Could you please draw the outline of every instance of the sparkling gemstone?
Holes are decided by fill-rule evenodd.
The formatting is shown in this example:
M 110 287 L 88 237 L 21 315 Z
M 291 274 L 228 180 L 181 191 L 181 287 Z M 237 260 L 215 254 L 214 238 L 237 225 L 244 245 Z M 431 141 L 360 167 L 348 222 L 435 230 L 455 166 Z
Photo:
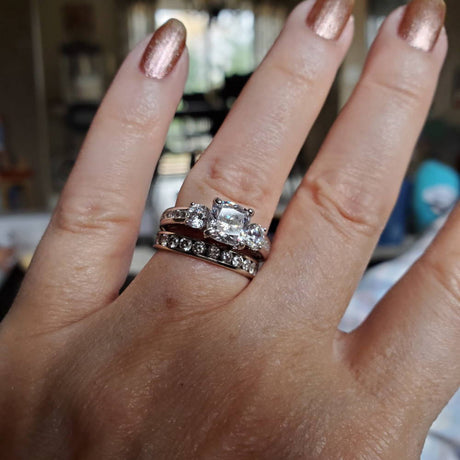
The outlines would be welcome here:
M 174 249 L 178 247 L 180 242 L 180 238 L 179 237 L 175 235 L 171 235 L 169 238 L 169 245 L 168 243 L 169 248 Z
M 196 204 L 192 204 L 189 208 L 187 212 L 186 223 L 189 226 L 193 228 L 200 229 L 204 228 L 208 219 L 209 211 L 207 207 L 202 205 Z
M 248 226 L 244 236 L 244 241 L 247 246 L 251 249 L 257 251 L 263 248 L 266 244 L 264 236 L 265 236 L 265 229 L 258 224 L 253 223 Z
M 222 251 L 221 255 L 220 256 L 221 260 L 226 263 L 231 263 L 233 255 L 232 254 L 230 251 Z
M 242 263 L 242 267 L 244 270 L 249 272 L 249 271 L 251 264 L 252 261 L 249 259 L 245 258 Z
M 168 246 L 168 235 L 163 234 L 159 236 L 158 241 L 159 244 L 164 247 Z
M 251 262 L 250 269 L 249 267 L 249 272 L 252 276 L 253 275 L 257 272 L 257 267 L 255 262 Z
M 216 246 L 213 245 L 209 247 L 208 253 L 209 257 L 214 258 L 212 259 L 216 259 L 219 257 L 220 253 L 220 249 Z
M 215 200 L 211 212 L 211 217 L 208 222 L 207 229 L 207 233 L 216 240 L 232 246 L 237 246 L 242 243 L 242 239 L 250 220 L 250 212 L 246 209 L 239 205 L 230 201 Z
M 235 255 L 232 260 L 232 263 L 233 267 L 238 268 L 242 265 L 243 261 L 243 257 L 239 255 Z
M 192 242 L 191 240 L 186 238 L 182 238 L 180 241 L 180 248 L 185 251 L 187 252 L 191 250 L 192 246 Z
M 204 242 L 200 241 L 196 241 L 193 245 L 193 247 L 192 249 L 195 254 L 200 255 L 204 253 L 206 249 L 206 245 Z
M 174 218 L 177 219 L 184 219 L 186 216 L 186 212 L 187 211 L 178 209 L 174 211 Z
M 170 219 L 174 217 L 174 212 L 172 211 L 168 211 L 166 214 L 166 218 Z

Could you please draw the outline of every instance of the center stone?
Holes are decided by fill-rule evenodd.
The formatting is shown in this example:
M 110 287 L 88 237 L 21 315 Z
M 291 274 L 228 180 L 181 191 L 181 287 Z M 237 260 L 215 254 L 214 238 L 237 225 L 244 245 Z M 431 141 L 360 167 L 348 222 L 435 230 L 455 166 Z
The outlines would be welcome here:
M 211 213 L 212 217 L 209 222 L 208 229 L 209 234 L 215 239 L 222 242 L 230 245 L 237 246 L 241 241 L 243 231 L 247 228 L 250 220 L 250 215 L 248 210 L 237 204 L 229 201 L 222 201 L 220 202 L 214 202 Z

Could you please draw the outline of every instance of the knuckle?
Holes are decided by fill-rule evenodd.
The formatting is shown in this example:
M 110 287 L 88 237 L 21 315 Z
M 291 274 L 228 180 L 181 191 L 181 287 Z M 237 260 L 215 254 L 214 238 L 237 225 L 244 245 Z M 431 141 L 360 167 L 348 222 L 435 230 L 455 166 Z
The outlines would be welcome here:
M 67 233 L 78 234 L 98 233 L 105 234 L 108 232 L 115 233 L 120 233 L 120 230 L 124 228 L 130 231 L 134 230 L 135 226 L 135 218 L 134 214 L 128 211 L 119 194 L 114 191 L 105 190 L 103 193 L 94 193 L 94 197 L 105 196 L 102 200 L 97 198 L 81 196 L 75 197 L 63 196 L 57 207 L 53 217 L 53 226 L 59 230 Z
M 446 294 L 448 298 L 455 307 L 453 307 L 460 319 L 460 311 L 457 306 L 460 305 L 460 256 L 457 250 L 448 254 L 443 252 L 442 256 L 432 246 L 421 259 L 421 264 L 428 278 L 435 282 L 442 290 Z
M 317 81 L 313 72 L 304 66 L 299 66 L 293 65 L 292 60 L 289 60 L 281 58 L 274 61 L 271 65 L 272 71 L 279 74 L 287 85 L 293 85 L 302 88 L 312 88 L 317 85 Z
M 398 104 L 408 108 L 418 108 L 422 103 L 423 94 L 425 94 L 425 90 L 413 80 L 407 81 L 400 78 L 393 78 L 389 76 L 383 76 L 375 75 L 371 77 L 363 80 L 362 84 L 372 92 L 377 91 L 384 94 L 385 96 L 389 96 L 390 100 L 396 100 Z
M 260 164 L 256 165 L 254 160 L 249 160 L 249 158 L 259 158 L 260 155 L 248 153 L 248 160 L 236 162 L 228 161 L 228 155 L 217 155 L 208 165 L 205 173 L 203 179 L 205 185 L 220 194 L 233 201 L 252 207 L 256 204 L 267 202 L 267 198 L 273 196 L 274 191 L 270 179 L 270 174 L 266 167 Z M 253 171 L 257 171 L 257 178 L 256 178 Z
M 366 190 L 364 186 L 346 178 L 339 187 L 336 183 L 333 187 L 323 176 L 309 177 L 308 173 L 298 190 L 307 196 L 305 199 L 314 204 L 317 210 L 322 217 L 331 224 L 341 233 L 348 237 L 350 233 L 355 233 L 369 237 L 373 237 L 379 233 L 382 229 L 382 220 L 376 206 L 377 200 L 374 193 Z
M 115 130 L 121 130 L 127 133 L 133 138 L 151 137 L 155 135 L 157 129 L 160 124 L 160 112 L 157 100 L 144 94 L 143 97 L 137 98 L 119 104 L 102 106 L 103 112 L 100 117 L 108 121 L 109 124 L 113 125 Z

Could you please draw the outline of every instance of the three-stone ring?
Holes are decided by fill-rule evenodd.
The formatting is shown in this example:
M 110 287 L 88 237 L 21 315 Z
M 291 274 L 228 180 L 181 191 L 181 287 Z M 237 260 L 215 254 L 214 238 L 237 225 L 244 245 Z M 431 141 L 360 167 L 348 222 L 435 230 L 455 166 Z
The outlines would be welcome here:
M 161 217 L 160 224 L 162 230 L 176 229 L 180 226 L 185 226 L 193 230 L 201 232 L 205 239 L 209 238 L 219 243 L 229 246 L 235 250 L 243 251 L 247 250 L 252 256 L 260 260 L 266 260 L 270 249 L 270 241 L 266 234 L 268 230 L 256 223 L 251 223 L 251 218 L 254 214 L 254 210 L 240 205 L 231 201 L 226 201 L 219 198 L 215 198 L 211 209 L 204 205 L 195 203 L 191 203 L 189 207 L 175 207 L 166 209 Z

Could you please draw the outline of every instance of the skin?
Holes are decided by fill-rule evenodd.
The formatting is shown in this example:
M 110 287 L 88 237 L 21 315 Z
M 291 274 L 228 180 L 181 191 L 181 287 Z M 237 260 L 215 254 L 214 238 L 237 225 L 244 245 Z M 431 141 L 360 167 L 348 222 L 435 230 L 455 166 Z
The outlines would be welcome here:
M 153 170 L 184 86 L 189 61 L 185 52 L 172 73 L 162 80 L 147 79 L 138 68 L 146 40 L 128 56 L 103 102 L 13 308 L 0 326 L 0 449 L 3 458 L 66 458 L 103 459 L 160 458 L 373 459 L 418 458 L 431 423 L 459 385 L 460 306 L 460 210 L 456 210 L 429 250 L 381 302 L 368 320 L 351 335 L 337 332 L 338 323 L 363 272 L 395 199 L 412 151 L 429 108 L 447 46 L 444 31 L 431 53 L 414 49 L 396 35 L 403 10 L 397 10 L 386 20 L 374 45 L 358 87 L 335 124 L 283 217 L 268 261 L 253 281 L 204 262 L 160 251 L 121 296 L 117 295 L 127 272 Z M 353 35 L 351 20 L 337 42 L 320 38 L 304 24 L 311 1 L 296 7 L 275 46 L 247 86 L 218 135 L 185 182 L 177 203 L 186 206 L 190 201 L 209 203 L 217 195 L 256 208 L 256 221 L 266 226 L 273 213 L 284 181 L 302 143 L 322 105 Z

